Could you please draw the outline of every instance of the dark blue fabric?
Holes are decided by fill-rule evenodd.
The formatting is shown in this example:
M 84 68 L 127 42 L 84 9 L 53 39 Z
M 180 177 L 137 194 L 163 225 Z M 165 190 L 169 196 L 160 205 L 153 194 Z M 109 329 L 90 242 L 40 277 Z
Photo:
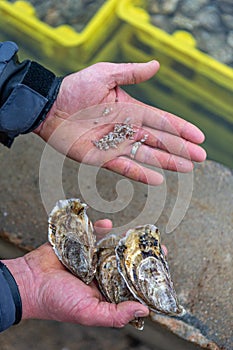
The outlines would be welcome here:
M 1 269 L 0 270 L 0 332 L 3 331 L 13 325 L 15 321 L 15 314 L 16 312 L 14 300 L 8 283 L 5 278 Z M 17 52 L 18 51 L 18 47 L 15 43 L 11 42 L 0 43 L 0 74 L 2 73 L 6 65 Z
M 17 45 L 11 42 L 0 43 L 0 142 L 9 148 L 16 137 L 20 134 L 28 133 L 34 130 L 44 121 L 58 94 L 62 78 L 58 78 L 50 71 L 36 62 L 26 61 L 19 63 L 17 55 L 18 48 Z
M 0 41 L 0 74 L 1 74 L 7 63 L 15 54 L 18 50 L 18 46 L 15 43 L 11 42 L 7 41 L 9 42 L 5 42 L 1 43 Z
M 0 268 L 3 274 L 3 276 L 8 284 L 9 288 L 11 292 L 15 307 L 16 310 L 15 315 L 15 320 L 14 324 L 18 324 L 21 321 L 22 317 L 22 302 L 18 286 L 15 279 L 10 271 L 4 263 L 0 261 Z
M 15 306 L 11 291 L 8 284 L 3 275 L 2 271 L 0 269 L 0 332 L 1 332 L 5 330 L 14 324 L 15 320 L 15 315 L 16 309 L 15 311 Z
M 48 101 L 48 99 L 38 93 L 27 86 L 22 84 L 18 84 L 0 110 L 0 131 L 7 132 L 8 136 L 13 138 L 27 131 L 35 121 L 45 106 Z

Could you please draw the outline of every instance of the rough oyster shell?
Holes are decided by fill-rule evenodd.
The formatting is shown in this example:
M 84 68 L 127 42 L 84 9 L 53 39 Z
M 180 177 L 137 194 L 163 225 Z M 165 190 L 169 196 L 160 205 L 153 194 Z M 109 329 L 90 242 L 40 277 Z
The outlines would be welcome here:
M 155 225 L 151 225 L 140 226 L 127 231 L 126 236 L 120 240 L 116 248 L 116 254 L 119 272 L 121 274 L 134 297 L 142 303 L 148 306 L 152 311 L 170 315 L 177 315 L 182 316 L 185 312 L 183 307 L 178 304 L 176 293 L 172 283 L 168 266 L 164 254 L 160 245 L 160 234 L 158 229 Z
M 81 203 L 79 199 L 72 198 L 65 200 L 59 200 L 51 212 L 48 221 L 49 225 L 48 232 L 48 240 L 52 245 L 55 252 L 60 261 L 75 275 L 88 284 L 91 282 L 94 277 L 96 269 L 97 260 L 95 243 L 96 239 L 93 233 L 93 226 L 86 213 L 87 206 L 85 203 Z
M 124 301 L 137 301 L 132 294 L 128 288 L 124 280 L 118 270 L 115 251 L 115 248 L 120 238 L 113 234 L 105 237 L 100 241 L 98 243 L 98 260 L 96 274 L 96 278 L 98 282 L 99 287 L 102 293 L 105 297 L 108 302 L 117 304 Z M 136 318 L 129 323 L 139 330 L 143 330 L 144 326 L 144 322 L 143 318 Z
M 94 234 L 93 226 L 86 213 L 87 205 L 78 199 L 59 200 L 49 216 L 49 221 L 48 238 L 56 254 L 62 263 L 75 275 L 87 284 L 91 282 L 95 276 L 99 285 L 99 287 L 106 300 L 112 303 L 117 303 L 130 300 L 139 301 L 143 304 L 147 305 L 152 311 L 169 315 L 182 316 L 185 312 L 182 306 L 178 304 L 176 293 L 173 287 L 168 266 L 163 252 L 160 245 L 160 234 L 157 227 L 149 224 L 128 230 L 125 237 L 121 238 L 115 235 L 108 235 L 96 245 L 96 238 Z M 138 329 L 143 329 L 144 321 L 142 318 L 136 318 L 130 323 Z

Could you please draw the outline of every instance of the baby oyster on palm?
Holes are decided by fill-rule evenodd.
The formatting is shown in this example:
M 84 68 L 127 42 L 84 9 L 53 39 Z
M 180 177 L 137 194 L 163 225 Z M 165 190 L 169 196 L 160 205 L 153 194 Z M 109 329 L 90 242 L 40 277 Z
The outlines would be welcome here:
M 86 213 L 87 205 L 79 200 L 71 198 L 66 200 L 59 200 L 49 215 L 48 225 L 49 223 L 48 236 L 49 241 L 52 245 L 55 252 L 60 261 L 75 275 L 88 284 L 91 282 L 95 275 L 97 261 L 96 250 L 96 239 L 93 233 L 93 226 Z
M 126 283 L 133 296 L 142 303 L 148 306 L 152 311 L 169 315 L 177 315 L 182 316 L 185 312 L 183 307 L 178 304 L 176 293 L 174 289 L 166 259 L 160 244 L 160 234 L 158 229 L 155 225 L 151 225 L 147 225 L 141 226 L 128 230 L 125 237 L 120 240 L 116 248 L 116 254 L 119 271 Z

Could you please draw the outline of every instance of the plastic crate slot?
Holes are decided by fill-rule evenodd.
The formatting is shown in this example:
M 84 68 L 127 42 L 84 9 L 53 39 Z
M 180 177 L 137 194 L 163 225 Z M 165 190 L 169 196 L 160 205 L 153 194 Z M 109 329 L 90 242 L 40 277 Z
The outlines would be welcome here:
M 165 93 L 171 95 L 172 95 L 174 91 L 169 87 L 160 81 L 156 80 L 155 82 L 154 80 L 155 87 L 159 89 Z
M 197 84 L 208 91 L 214 96 L 217 94 L 218 98 L 224 100 L 226 104 L 229 108 L 232 104 L 233 84 L 232 82 L 232 86 L 230 86 L 226 87 L 223 83 L 212 80 L 211 78 L 205 75 L 205 76 L 198 73 L 197 72 L 195 79 Z M 233 122 L 233 114 L 231 114 L 231 118 Z
M 139 40 L 137 36 L 134 36 L 130 39 L 132 40 L 132 44 L 138 48 L 140 48 L 140 50 L 147 54 L 151 56 L 154 55 L 154 48 L 153 50 L 152 46 L 147 45 L 146 43 L 141 41 L 142 40 Z
M 192 69 L 188 67 L 180 62 L 177 61 L 173 59 L 171 62 L 171 68 L 182 75 L 188 79 L 193 79 L 195 76 L 195 71 Z
M 198 103 L 192 102 L 191 101 L 190 106 L 191 108 L 196 111 L 206 116 L 206 118 L 210 119 L 216 123 L 220 126 L 225 128 L 229 131 L 233 131 L 233 123 L 232 123 L 225 119 L 221 117 L 217 114 L 204 107 L 204 106 Z

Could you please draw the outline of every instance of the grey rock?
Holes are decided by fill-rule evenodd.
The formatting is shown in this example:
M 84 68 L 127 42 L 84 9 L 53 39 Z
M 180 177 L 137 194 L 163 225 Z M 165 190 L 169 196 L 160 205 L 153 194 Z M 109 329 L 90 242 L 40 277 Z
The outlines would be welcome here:
M 209 3 L 209 0 L 183 0 L 179 8 L 179 9 L 183 15 L 193 18 L 201 9 L 201 8 Z
M 174 13 L 176 9 L 179 2 L 179 0 L 168 0 L 164 1 L 161 1 L 161 7 L 162 13 L 166 14 L 170 14 Z
M 230 31 L 227 37 L 227 42 L 229 46 L 233 48 L 233 31 Z
M 226 29 L 231 30 L 233 29 L 233 15 L 227 14 L 222 14 L 221 17 L 222 21 L 224 24 L 226 28 Z
M 227 41 L 232 40 L 231 35 L 227 40 L 227 36 L 223 33 L 211 33 L 205 30 L 201 30 L 199 27 L 195 32 L 195 38 L 196 36 L 197 44 L 198 48 L 207 53 L 214 58 L 219 61 L 226 64 L 230 65 L 233 61 L 233 49 Z
M 209 6 L 205 7 L 197 14 L 196 19 L 199 23 L 199 26 L 203 27 L 203 28 L 213 32 L 217 32 L 222 30 L 220 15 L 216 8 L 213 6 Z
M 184 29 L 190 31 L 191 33 L 198 24 L 198 21 L 182 15 L 181 14 L 176 14 L 172 20 L 172 23 L 176 29 Z
M 148 10 L 151 15 L 158 14 L 160 13 L 160 1 L 158 0 L 148 0 L 147 6 Z
M 223 13 L 228 14 L 233 14 L 233 4 L 231 0 L 219 0 L 218 2 L 218 6 Z
M 167 1 L 159 0 L 149 0 L 148 3 L 147 7 L 149 8 L 149 12 L 153 14 L 163 14 L 170 15 L 174 13 L 175 12 L 177 7 L 180 0 L 165 0 Z
M 173 33 L 176 28 L 173 24 L 172 21 L 168 21 L 165 15 L 162 15 L 158 14 L 156 15 L 151 15 L 151 23 L 155 26 L 162 29 L 168 33 Z
M 194 32 L 197 42 L 198 48 L 208 53 L 217 51 L 222 49 L 224 46 L 226 42 L 226 37 L 224 33 L 211 33 L 206 30 L 198 28 L 194 30 Z
M 229 63 L 230 65 L 233 61 L 233 48 L 229 46 L 224 45 L 223 47 L 216 50 L 210 50 L 210 55 L 217 60 L 228 65 Z
M 223 3 L 227 4 L 232 5 L 232 0 L 216 0 L 216 2 L 218 6 Z

